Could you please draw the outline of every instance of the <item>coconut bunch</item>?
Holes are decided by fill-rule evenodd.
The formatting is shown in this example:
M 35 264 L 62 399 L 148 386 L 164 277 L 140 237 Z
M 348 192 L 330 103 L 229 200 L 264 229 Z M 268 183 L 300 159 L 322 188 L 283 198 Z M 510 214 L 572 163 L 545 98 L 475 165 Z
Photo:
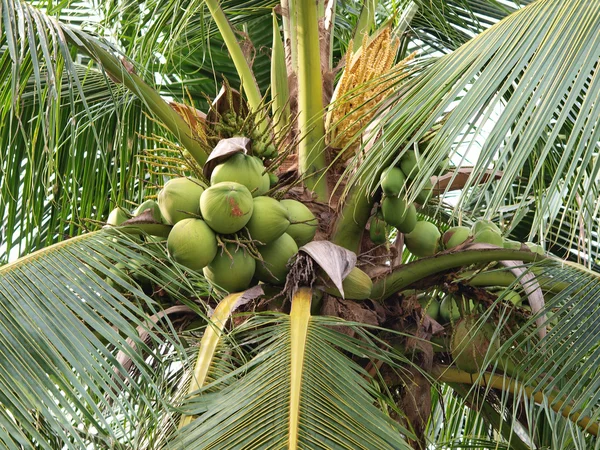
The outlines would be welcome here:
M 408 151 L 400 160 L 398 164 L 387 168 L 381 175 L 380 183 L 383 195 L 380 206 L 370 221 L 370 237 L 374 243 L 380 245 L 386 243 L 389 227 L 394 227 L 406 236 L 417 228 L 418 234 L 429 233 L 432 238 L 438 233 L 437 240 L 440 236 L 437 227 L 434 233 L 430 223 L 417 220 L 417 212 L 415 203 L 407 204 L 405 199 L 407 195 L 406 188 L 407 183 L 412 182 L 419 168 L 415 151 Z M 432 193 L 433 185 L 429 182 L 417 196 L 417 202 L 423 204 L 427 202 Z M 431 246 L 421 249 L 414 246 L 416 256 L 429 256 L 435 253 Z
M 298 248 L 313 239 L 317 228 L 317 221 L 312 213 L 303 203 L 290 199 L 279 201 L 265 194 L 270 190 L 273 180 L 266 171 L 262 159 L 238 151 L 221 159 L 210 171 L 209 184 L 194 178 L 179 177 L 169 180 L 158 194 L 158 208 L 163 221 L 172 226 L 167 238 L 167 248 L 171 257 L 177 262 L 194 271 L 202 271 L 206 279 L 213 284 L 230 292 L 243 290 L 260 281 L 280 285 L 285 283 L 288 260 L 298 252 Z

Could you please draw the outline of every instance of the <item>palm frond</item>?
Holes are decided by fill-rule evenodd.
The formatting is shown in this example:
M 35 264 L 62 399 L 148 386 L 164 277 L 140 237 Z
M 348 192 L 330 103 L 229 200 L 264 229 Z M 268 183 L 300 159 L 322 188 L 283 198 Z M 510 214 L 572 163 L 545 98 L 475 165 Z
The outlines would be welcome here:
M 253 316 L 235 331 L 239 346 L 250 351 L 252 358 L 248 363 L 208 385 L 182 407 L 199 416 L 194 422 L 182 429 L 171 444 L 172 448 L 233 448 L 237 447 L 268 448 L 279 448 L 288 444 L 290 425 L 290 415 L 296 413 L 292 401 L 292 359 L 302 362 L 302 375 L 300 379 L 298 445 L 302 448 L 320 448 L 324 445 L 343 448 L 410 448 L 405 440 L 411 433 L 396 423 L 384 412 L 372 404 L 382 397 L 374 389 L 370 375 L 338 349 L 343 349 L 352 358 L 377 358 L 382 356 L 376 343 L 362 341 L 339 332 L 334 327 L 354 325 L 339 320 L 311 316 L 303 326 L 291 316 L 275 314 Z M 292 342 L 294 321 L 307 334 L 304 341 Z M 302 355 L 292 355 L 292 350 L 302 347 Z M 235 384 L 226 382 L 236 376 Z
M 0 268 L 0 285 L 1 345 L 4 355 L 0 363 L 1 404 L 0 421 L 6 434 L 5 440 L 10 446 L 35 442 L 42 448 L 84 448 L 91 443 L 106 448 L 128 448 L 137 438 L 138 427 L 142 424 L 153 427 L 169 414 L 170 389 L 168 367 L 176 360 L 186 363 L 188 356 L 171 319 L 163 314 L 163 306 L 147 296 L 142 289 L 151 289 L 155 280 L 168 287 L 164 294 L 206 293 L 201 284 L 187 286 L 177 282 L 174 271 L 164 263 L 158 264 L 164 254 L 103 230 L 67 240 Z M 188 315 L 205 314 L 193 302 L 189 302 Z M 149 316 L 160 317 L 160 326 L 154 326 Z M 134 371 L 128 370 L 125 361 L 131 361 Z
M 419 149 L 423 157 L 423 166 L 409 190 L 413 199 L 448 153 L 459 160 L 466 155 L 476 158 L 475 169 L 455 208 L 455 212 L 470 199 L 483 210 L 484 217 L 490 217 L 502 207 L 515 182 L 519 182 L 518 208 L 524 209 L 534 197 L 536 209 L 531 228 L 544 237 L 554 220 L 570 220 L 580 225 L 579 231 L 588 235 L 596 232 L 598 211 L 589 204 L 578 199 L 597 198 L 597 181 L 598 161 L 593 159 L 594 151 L 588 151 L 598 140 L 596 99 L 600 89 L 595 68 L 600 54 L 596 25 L 600 10 L 583 1 L 571 0 L 559 4 L 543 0 L 521 9 L 435 63 L 400 91 L 398 104 L 382 117 L 383 137 L 366 156 L 352 180 L 359 181 L 364 176 L 368 177 L 371 189 L 376 187 L 376 171 L 396 161 L 434 127 L 436 131 L 428 147 Z M 504 173 L 499 183 L 489 178 L 484 189 L 494 188 L 489 197 L 482 197 L 479 190 L 471 189 L 491 166 Z M 578 212 L 575 218 L 565 216 L 562 205 Z M 539 177 L 545 173 L 550 179 L 545 182 Z M 514 226 L 522 216 L 515 214 Z M 558 161 L 552 171 L 546 167 Z

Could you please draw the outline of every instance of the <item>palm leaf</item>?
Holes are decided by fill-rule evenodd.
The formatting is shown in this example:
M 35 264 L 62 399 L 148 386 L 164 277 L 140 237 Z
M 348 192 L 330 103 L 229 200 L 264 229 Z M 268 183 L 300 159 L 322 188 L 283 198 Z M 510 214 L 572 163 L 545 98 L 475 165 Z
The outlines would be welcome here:
M 309 316 L 310 292 L 301 291 L 295 295 L 291 315 L 258 315 L 251 318 L 236 330 L 240 347 L 249 349 L 253 357 L 248 363 L 203 388 L 183 407 L 199 417 L 180 431 L 171 444 L 172 448 L 278 448 L 289 445 L 294 447 L 296 435 L 298 446 L 304 448 L 320 448 L 324 445 L 345 448 L 410 448 L 404 440 L 412 434 L 400 426 L 372 404 L 380 397 L 374 390 L 367 372 L 338 350 L 343 349 L 358 358 L 382 356 L 376 344 L 359 341 L 331 328 L 347 323 L 338 320 Z M 226 382 L 234 376 L 238 380 L 232 384 Z
M 1 345 L 4 355 L 0 362 L 1 403 L 0 422 L 6 433 L 4 440 L 12 446 L 36 441 L 41 448 L 57 448 L 52 442 L 59 442 L 60 448 L 83 448 L 92 442 L 104 447 L 130 447 L 127 443 L 136 440 L 136 427 L 143 423 L 160 423 L 169 410 L 165 368 L 176 358 L 186 362 L 187 355 L 168 317 L 162 317 L 161 326 L 166 328 L 166 333 L 159 327 L 149 327 L 148 317 L 160 313 L 162 306 L 148 297 L 128 274 L 126 267 L 135 268 L 140 278 L 160 280 L 166 287 L 170 278 L 172 295 L 179 290 L 190 292 L 188 287 L 174 281 L 174 270 L 152 261 L 161 255 L 128 240 L 103 231 L 67 240 L 0 268 L 0 285 Z M 135 371 L 129 372 L 121 362 L 124 358 L 132 361 Z M 126 268 L 115 273 L 114 266 L 119 263 Z M 192 302 L 191 311 L 203 314 Z M 152 272 L 144 266 L 154 263 Z M 145 337 L 140 337 L 137 328 L 144 331 Z
M 543 236 L 556 218 L 567 219 L 553 203 L 563 204 L 578 212 L 574 220 L 583 225 L 579 230 L 587 234 L 595 232 L 597 211 L 586 203 L 579 204 L 576 199 L 598 196 L 594 175 L 598 165 L 588 150 L 588 144 L 597 140 L 595 100 L 600 91 L 594 70 L 598 57 L 599 40 L 596 25 L 600 11 L 586 2 L 575 0 L 559 3 L 542 0 L 517 11 L 450 54 L 446 55 L 400 90 L 398 104 L 382 117 L 383 137 L 366 156 L 353 178 L 356 182 L 366 175 L 371 189 L 377 185 L 378 169 L 396 161 L 443 117 L 428 147 L 420 150 L 425 154 L 424 169 L 419 173 L 410 190 L 413 199 L 441 161 L 450 154 L 458 157 L 477 149 L 475 169 L 458 202 L 455 211 L 471 199 L 489 217 L 501 208 L 517 177 L 522 175 L 518 200 L 518 208 L 525 208 L 532 196 L 538 200 L 531 227 Z M 504 177 L 497 183 L 489 178 L 484 188 L 493 188 L 493 193 L 485 198 L 472 188 L 490 166 L 502 170 Z M 544 170 L 556 155 L 561 155 L 555 171 Z M 541 187 L 538 176 L 547 172 L 551 179 Z M 567 142 L 563 147 L 558 136 L 565 133 Z M 493 112 L 498 110 L 498 119 L 490 122 Z M 575 43 L 572 35 L 580 37 Z M 484 145 L 477 145 L 482 137 Z

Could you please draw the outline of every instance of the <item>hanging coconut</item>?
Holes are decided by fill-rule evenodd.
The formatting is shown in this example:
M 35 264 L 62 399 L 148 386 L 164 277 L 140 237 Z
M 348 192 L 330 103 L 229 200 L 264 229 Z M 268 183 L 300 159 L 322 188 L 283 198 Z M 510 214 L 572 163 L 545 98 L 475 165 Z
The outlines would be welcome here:
M 156 222 L 162 222 L 162 215 L 160 211 L 160 208 L 157 202 L 151 199 L 148 199 L 141 204 L 134 210 L 133 215 L 135 217 L 139 216 L 139 215 L 148 210 L 151 210 L 153 216 Z
M 381 209 L 385 222 L 397 228 L 400 227 L 406 215 L 407 209 L 407 204 L 403 198 L 395 197 L 385 197 L 381 204 Z
M 252 238 L 263 244 L 270 243 L 284 234 L 290 225 L 289 214 L 288 210 L 278 200 L 264 196 L 254 197 L 253 203 L 254 203 L 252 215 L 246 226 Z
M 344 299 L 361 300 L 366 300 L 371 294 L 373 284 L 369 276 L 363 271 L 357 267 L 354 267 L 346 277 L 342 281 L 342 287 L 344 291 Z M 324 288 L 325 292 L 338 297 L 342 297 L 342 296 L 338 289 L 334 286 Z
M 425 314 L 435 320 L 439 320 L 440 314 L 440 304 L 437 298 L 429 296 L 430 295 L 425 295 L 418 300 Z
M 440 319 L 446 322 L 451 321 L 453 322 L 461 318 L 461 313 L 461 309 L 460 309 L 456 298 L 452 295 L 449 294 L 444 297 L 440 303 L 440 307 L 439 311 Z M 469 299 L 468 305 L 462 300 L 463 304 L 461 305 L 463 309 L 468 308 L 464 311 L 467 315 L 475 309 L 475 305 L 473 301 Z
M 451 352 L 454 362 L 459 369 L 469 373 L 478 373 L 484 368 L 483 365 L 485 361 L 486 354 L 493 355 L 500 346 L 497 340 L 493 341 L 494 329 L 489 323 L 481 325 L 476 322 L 473 318 L 465 318 L 457 323 L 454 329 L 451 342 Z
M 419 170 L 417 158 L 415 152 L 411 150 L 407 152 L 401 157 L 400 162 L 400 167 L 402 171 L 406 178 L 413 179 Z
M 423 205 L 427 203 L 431 197 L 433 192 L 433 185 L 429 179 L 428 179 L 424 187 L 417 195 L 416 199 L 415 199 L 419 204 Z
M 404 243 L 410 252 L 419 257 L 432 256 L 437 252 L 441 235 L 436 225 L 430 222 L 424 221 L 418 221 L 415 226 L 412 232 L 405 235 L 404 238 Z
M 118 207 L 116 208 L 115 208 L 110 212 L 107 220 L 107 224 L 113 226 L 119 226 L 129 218 L 127 212 L 122 209 Z
M 244 186 L 251 192 L 253 196 L 259 196 L 261 190 L 264 186 L 263 177 L 264 165 L 260 159 L 241 153 L 236 153 L 224 162 L 216 166 L 213 170 L 210 178 L 211 186 L 223 182 L 233 182 L 238 183 Z
M 493 228 L 486 228 L 488 229 L 483 229 L 474 235 L 473 242 L 476 243 L 485 243 L 497 246 L 503 248 L 504 244 L 503 238 L 502 238 L 501 234 L 496 232 Z
M 416 208 L 413 202 L 407 209 L 404 218 L 397 228 L 401 232 L 405 234 L 412 232 L 415 227 L 418 220 L 417 215 Z
M 471 229 L 472 234 L 475 235 L 482 231 L 486 229 L 490 229 L 499 234 L 501 234 L 501 230 L 500 229 L 497 225 L 490 221 L 486 220 L 477 220 L 473 225 Z
M 284 285 L 289 270 L 287 264 L 290 258 L 298 252 L 298 246 L 292 237 L 285 232 L 282 236 L 267 245 L 258 247 L 258 249 L 263 261 L 257 261 L 255 276 L 258 280 L 269 283 L 279 285 Z
M 270 178 L 268 173 L 264 173 L 261 179 L 262 181 L 261 185 L 254 196 L 254 197 L 263 196 L 268 192 L 271 186 L 270 185 Z
M 215 234 L 204 220 L 189 218 L 177 222 L 170 232 L 167 241 L 167 246 L 169 253 L 174 260 L 192 270 L 199 271 L 209 264 L 217 254 L 217 242 Z
M 223 234 L 231 234 L 236 232 L 243 228 L 251 218 L 253 210 L 253 199 L 248 189 L 244 186 L 235 182 L 222 182 L 214 185 L 204 191 L 200 199 L 200 210 L 203 218 L 212 229 L 218 233 Z
M 286 233 L 292 237 L 299 248 L 304 245 L 313 240 L 318 227 L 318 221 L 308 207 L 298 201 L 290 199 L 284 199 L 279 202 L 288 210 L 289 214 L 290 225 L 286 231 Z
M 369 232 L 371 241 L 377 245 L 381 245 L 387 242 L 387 238 L 388 234 L 387 225 L 382 216 L 380 212 L 379 212 L 371 218 L 370 223 L 370 227 Z
M 242 291 L 249 287 L 256 268 L 256 261 L 246 250 L 234 243 L 230 243 L 226 245 L 226 251 L 221 248 L 211 263 L 204 267 L 203 272 L 206 279 L 212 284 L 216 285 L 230 293 Z
M 469 228 L 462 226 L 456 226 L 447 230 L 444 234 L 442 238 L 442 243 L 446 249 L 450 249 L 458 246 L 464 243 L 471 235 L 471 231 Z
M 545 253 L 543 248 L 541 245 L 530 242 L 526 242 L 525 245 L 531 252 L 540 254 L 541 255 L 545 255 Z
M 279 177 L 274 173 L 268 173 L 270 183 L 270 187 L 272 187 L 276 186 L 279 181 Z
M 504 238 L 503 239 L 503 247 L 507 249 L 520 250 L 521 250 L 522 246 L 521 242 L 516 241 Z
M 158 203 L 162 216 L 169 224 L 174 225 L 181 220 L 199 215 L 199 200 L 206 187 L 202 182 L 196 179 L 182 177 L 172 179 L 168 181 L 158 195 Z
M 400 168 L 396 167 L 392 167 L 382 172 L 380 181 L 382 189 L 385 195 L 389 197 L 398 197 L 403 190 L 406 180 L 406 178 Z

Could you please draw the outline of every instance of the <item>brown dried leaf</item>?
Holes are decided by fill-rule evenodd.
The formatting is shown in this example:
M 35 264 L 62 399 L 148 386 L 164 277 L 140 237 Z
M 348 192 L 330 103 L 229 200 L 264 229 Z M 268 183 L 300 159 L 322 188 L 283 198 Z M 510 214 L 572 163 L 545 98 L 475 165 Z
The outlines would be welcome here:
M 233 89 L 227 84 L 223 84 L 219 92 L 213 101 L 206 116 L 206 120 L 210 125 L 218 122 L 221 116 L 233 109 L 236 114 L 243 117 L 247 115 L 248 109 L 242 96 L 239 91 Z
M 220 140 L 210 154 L 203 168 L 203 173 L 207 179 L 210 179 L 212 172 L 216 166 L 233 155 L 239 153 L 248 153 L 250 146 L 250 139 L 246 137 L 233 137 Z
M 312 241 L 298 249 L 309 255 L 323 270 L 329 277 L 341 294 L 344 296 L 342 281 L 350 272 L 355 267 L 357 259 L 356 254 L 342 247 L 327 241 Z
M 451 191 L 463 189 L 475 168 L 471 167 L 462 167 L 457 170 L 432 179 L 434 186 L 433 191 L 433 195 L 442 195 L 446 190 Z M 475 184 L 481 184 L 487 182 L 492 177 L 497 180 L 501 178 L 503 174 L 502 172 L 490 169 L 489 168 Z
M 199 110 L 191 106 L 173 101 L 169 103 L 172 108 L 183 117 L 186 122 L 190 125 L 192 129 L 197 130 L 204 127 L 204 125 L 206 118 L 206 114 Z

